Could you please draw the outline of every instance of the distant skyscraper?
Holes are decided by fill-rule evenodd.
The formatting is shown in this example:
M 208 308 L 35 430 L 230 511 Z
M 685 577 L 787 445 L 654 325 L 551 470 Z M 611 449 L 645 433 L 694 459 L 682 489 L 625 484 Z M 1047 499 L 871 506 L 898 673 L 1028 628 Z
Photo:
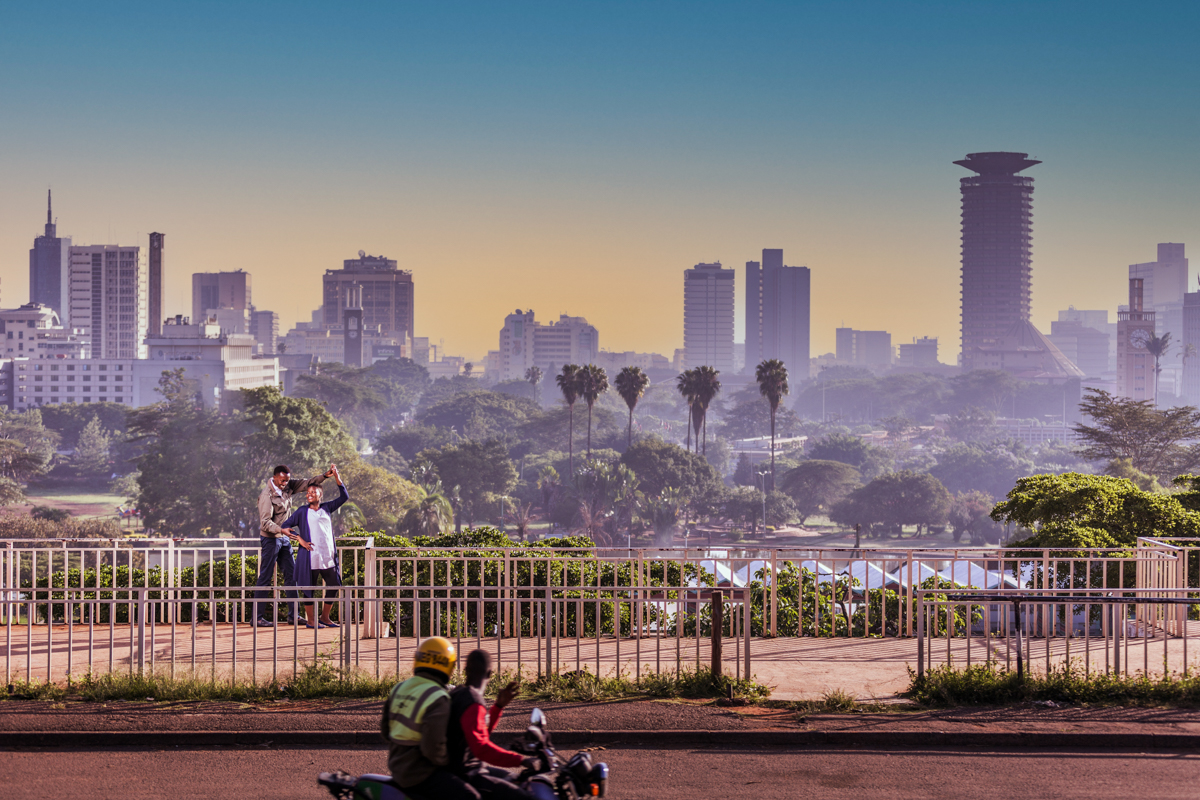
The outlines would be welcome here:
M 996 346 L 1017 324 L 1029 321 L 1031 302 L 1031 247 L 1033 179 L 1016 174 L 1041 162 L 1029 159 L 1025 153 L 990 152 L 969 154 L 966 159 L 954 162 L 978 174 L 960 180 L 962 199 L 962 253 L 961 284 L 962 365 L 965 370 L 975 369 L 973 360 L 978 358 L 977 349 Z
M 1189 344 L 1193 346 L 1195 352 L 1200 353 L 1200 292 L 1185 293 L 1183 310 L 1182 337 L 1179 348 L 1186 348 Z M 1190 357 L 1183 365 L 1182 380 L 1182 395 L 1186 403 L 1193 405 L 1200 404 L 1200 358 Z
M 193 274 L 192 287 L 192 324 L 201 324 L 211 309 L 232 309 L 248 313 L 252 307 L 252 287 L 251 276 L 242 270 L 228 272 L 198 273 Z M 241 330 L 235 332 L 244 333 L 249 331 Z
M 527 368 L 537 365 L 546 376 L 558 372 L 564 364 L 584 365 L 597 362 L 599 354 L 598 330 L 584 318 L 561 315 L 558 320 L 543 324 L 536 321 L 533 309 L 523 312 L 519 308 L 506 317 L 499 338 L 499 349 L 495 351 L 497 360 L 493 367 L 499 380 L 523 380 Z
M 149 330 L 150 335 L 161 335 L 163 322 L 163 253 L 165 234 L 155 232 L 149 235 L 150 248 L 149 253 L 149 276 L 148 280 L 149 296 L 148 300 Z
M 30 267 L 29 284 L 30 302 L 43 304 L 53 309 L 60 317 L 65 317 L 69 302 L 68 293 L 69 251 L 72 240 L 68 237 L 57 237 L 56 224 L 52 216 L 50 191 L 48 191 L 47 218 L 43 235 L 35 238 L 34 246 L 30 251 Z
M 1142 278 L 1130 278 L 1129 283 L 1129 311 L 1118 311 L 1117 376 L 1117 395 L 1135 400 L 1153 399 L 1154 390 L 1154 360 L 1147 350 L 1147 344 L 1155 332 L 1155 312 L 1144 310 Z
M 352 286 L 345 292 L 346 306 L 343 311 L 344 351 L 343 364 L 350 367 L 361 368 L 365 366 L 364 359 L 364 350 L 362 292 L 361 287 Z
M 894 352 L 891 343 L 891 334 L 885 331 L 864 331 L 847 328 L 837 328 L 835 332 L 836 357 L 839 362 L 863 366 L 890 366 L 894 358 Z M 936 358 L 936 340 L 934 340 L 933 350 Z
M 350 286 L 360 286 L 363 314 L 363 323 L 368 329 L 377 325 L 384 336 L 406 336 L 410 345 L 414 334 L 414 289 L 412 271 L 398 270 L 397 262 L 382 256 L 371 256 L 360 250 L 358 259 L 345 259 L 341 270 L 327 270 L 323 278 L 323 299 L 325 327 L 332 328 L 342 321 L 341 310 L 346 306 L 346 294 Z
M 762 359 L 778 359 L 784 362 L 793 380 L 807 378 L 809 374 L 810 340 L 810 270 L 806 267 L 784 266 L 782 249 L 763 249 L 761 262 L 746 262 L 746 340 L 745 369 L 752 373 Z
M 147 349 L 144 342 L 149 328 L 149 284 L 147 263 L 141 248 L 115 245 L 92 245 L 70 247 L 69 327 L 85 329 L 92 342 L 92 359 L 146 359 Z
M 733 270 L 723 269 L 719 261 L 711 264 L 701 263 L 684 272 L 684 368 L 689 369 L 701 366 L 710 366 L 720 371 L 732 372 L 734 364 L 733 348 L 735 291 Z
M 1158 243 L 1157 248 L 1157 261 L 1130 265 L 1128 278 L 1142 278 L 1144 309 L 1155 312 L 1157 334 L 1171 333 L 1171 345 L 1167 352 L 1160 360 L 1159 366 L 1164 372 L 1159 378 L 1160 386 L 1164 383 L 1178 383 L 1182 378 L 1183 331 L 1184 297 L 1188 290 L 1189 274 L 1189 261 L 1185 255 L 1185 245 L 1181 243 Z
M 251 311 L 250 333 L 260 345 L 262 354 L 274 354 L 279 336 L 279 327 L 278 314 L 272 311 L 255 309 Z

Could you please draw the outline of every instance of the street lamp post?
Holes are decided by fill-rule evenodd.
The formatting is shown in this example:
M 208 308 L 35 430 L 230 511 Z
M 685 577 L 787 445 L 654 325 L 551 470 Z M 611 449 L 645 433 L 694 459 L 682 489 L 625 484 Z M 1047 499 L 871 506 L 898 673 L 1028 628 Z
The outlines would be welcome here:
M 767 528 L 766 517 L 766 500 L 765 477 L 771 471 L 765 468 L 757 472 L 761 480 L 762 486 L 762 519 L 764 528 L 763 534 L 765 537 Z

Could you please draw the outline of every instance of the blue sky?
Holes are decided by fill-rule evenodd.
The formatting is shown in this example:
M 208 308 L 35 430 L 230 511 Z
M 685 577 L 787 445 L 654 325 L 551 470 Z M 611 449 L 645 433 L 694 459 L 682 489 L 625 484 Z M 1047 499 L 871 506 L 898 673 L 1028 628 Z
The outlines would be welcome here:
M 0 18 L 0 303 L 26 300 L 27 250 L 41 226 L 45 188 L 54 187 L 60 228 L 81 243 L 134 242 L 153 229 L 168 233 L 168 310 L 188 311 L 191 271 L 244 268 L 254 274 L 256 304 L 278 311 L 287 327 L 319 304 L 319 274 L 362 249 L 396 258 L 418 281 L 417 331 L 473 357 L 493 348 L 504 314 L 517 307 L 586 316 L 599 327 L 605 348 L 670 351 L 682 345 L 681 271 L 700 260 L 738 266 L 765 247 L 784 247 L 786 262 L 813 268 L 815 352 L 831 349 L 835 325 L 891 329 L 897 342 L 925 334 L 942 336 L 944 361 L 957 353 L 958 178 L 968 173 L 950 163 L 970 152 L 998 149 L 1024 151 L 1046 162 L 1035 169 L 1034 321 L 1042 328 L 1065 306 L 1114 309 L 1123 296 L 1126 264 L 1153 259 L 1156 241 L 1196 242 L 1200 158 L 1196 156 L 1199 7 L 1193 3 L 945 3 L 69 4 L 5 9 Z

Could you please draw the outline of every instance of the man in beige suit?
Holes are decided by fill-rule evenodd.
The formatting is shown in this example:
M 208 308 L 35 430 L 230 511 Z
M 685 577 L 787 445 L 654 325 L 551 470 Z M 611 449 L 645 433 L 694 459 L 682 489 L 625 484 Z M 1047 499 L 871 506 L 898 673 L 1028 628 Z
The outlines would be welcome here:
M 257 587 L 271 586 L 277 568 L 283 571 L 284 586 L 294 586 L 292 540 L 299 540 L 299 535 L 283 529 L 280 525 L 291 512 L 291 498 L 298 493 L 304 494 L 310 486 L 317 486 L 335 473 L 333 466 L 325 473 L 306 480 L 292 479 L 289 468 L 281 465 L 274 468 L 272 476 L 263 488 L 258 500 L 258 514 L 260 521 L 260 554 Z M 275 623 L 266 616 L 266 608 L 260 608 L 257 614 L 256 626 L 271 627 Z M 256 600 L 270 594 L 260 589 L 255 592 Z M 296 612 L 294 603 L 288 603 L 290 613 L 294 619 Z M 296 598 L 295 590 L 286 592 L 286 597 Z

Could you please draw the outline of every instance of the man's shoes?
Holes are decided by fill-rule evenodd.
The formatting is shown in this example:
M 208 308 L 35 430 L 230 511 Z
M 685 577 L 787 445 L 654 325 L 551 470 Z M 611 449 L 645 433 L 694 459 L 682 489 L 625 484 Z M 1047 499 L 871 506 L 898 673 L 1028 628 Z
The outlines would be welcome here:
M 258 627 L 274 627 L 274 623 L 272 621 L 265 619 L 261 618 L 256 621 L 255 626 Z

